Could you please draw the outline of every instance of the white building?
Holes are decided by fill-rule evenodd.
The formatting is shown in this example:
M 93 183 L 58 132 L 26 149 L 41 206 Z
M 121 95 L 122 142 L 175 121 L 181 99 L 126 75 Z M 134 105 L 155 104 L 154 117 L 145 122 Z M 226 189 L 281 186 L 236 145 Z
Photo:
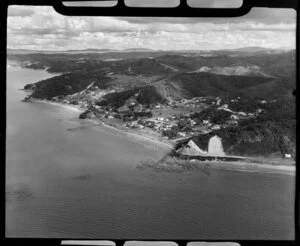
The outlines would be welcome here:
M 239 119 L 237 115 L 232 114 L 230 117 L 231 120 L 238 120 Z
M 182 132 L 178 132 L 178 135 L 182 137 L 185 137 L 186 135 L 186 133 Z
M 211 129 L 216 130 L 217 130 L 221 129 L 220 125 L 216 125 L 218 124 L 214 125 L 211 127 Z
M 238 112 L 239 115 L 243 116 L 247 116 L 248 115 L 244 112 Z

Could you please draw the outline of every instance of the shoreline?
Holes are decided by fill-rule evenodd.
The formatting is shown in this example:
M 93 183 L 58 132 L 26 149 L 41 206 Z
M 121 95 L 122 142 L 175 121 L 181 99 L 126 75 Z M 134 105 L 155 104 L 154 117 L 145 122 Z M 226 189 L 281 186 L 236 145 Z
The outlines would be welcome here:
M 33 102 L 33 103 L 35 102 L 48 104 L 50 105 L 62 107 L 71 111 L 77 112 L 80 113 L 84 112 L 85 110 L 79 107 L 80 106 L 73 105 L 69 105 L 61 103 L 55 102 L 49 100 L 43 99 L 39 99 L 31 98 L 29 102 Z
M 262 174 L 275 174 L 292 176 L 296 175 L 296 166 L 277 165 L 277 166 L 270 164 L 251 164 L 245 161 L 229 161 L 213 160 L 209 161 L 189 160 L 191 161 L 175 158 L 177 157 L 166 156 L 163 160 L 157 161 L 149 159 L 141 162 L 136 168 L 143 170 L 148 170 L 159 173 L 174 173 L 192 171 L 201 171 L 205 173 L 209 174 L 209 170 L 215 169 L 219 169 L 224 171 L 247 172 Z
M 145 133 L 138 132 L 124 127 L 121 125 L 116 124 L 118 123 L 113 123 L 108 120 L 104 118 L 100 119 L 98 118 L 96 119 L 83 119 L 97 124 L 97 126 L 103 126 L 133 137 L 136 139 L 141 140 L 145 142 L 151 142 L 152 144 L 159 145 L 162 147 L 167 148 L 171 150 L 174 146 L 175 145 L 165 139 L 161 139 L 158 137 L 148 135 Z M 86 110 L 76 105 L 71 105 L 52 101 L 43 99 L 36 99 L 32 98 L 30 102 L 35 102 L 44 103 L 55 106 L 59 106 L 72 111 L 79 113 L 82 113 Z
M 157 136 L 151 135 L 148 134 L 144 132 L 140 132 L 137 130 L 132 130 L 116 123 L 113 123 L 108 120 L 104 118 L 100 119 L 86 119 L 95 123 L 101 123 L 101 125 L 107 128 L 109 128 L 127 135 L 139 141 L 147 142 L 156 145 L 160 145 L 160 146 L 165 148 L 171 150 L 173 149 L 174 145 L 170 142 Z
M 250 163 L 245 161 L 246 162 L 240 161 L 234 162 L 212 161 L 206 161 L 200 164 L 208 164 L 209 168 L 226 170 L 230 170 L 246 172 L 253 172 L 264 173 L 277 174 L 295 176 L 296 174 L 296 167 L 294 166 L 283 165 L 265 164 Z
M 264 158 L 248 157 L 243 157 L 246 161 L 237 161 L 233 162 L 227 161 L 228 162 L 222 161 L 195 161 L 197 162 L 186 161 L 187 165 L 193 163 L 197 164 L 204 165 L 209 168 L 236 171 L 253 172 L 264 173 L 279 174 L 295 176 L 295 172 L 296 168 L 295 165 L 287 165 L 276 164 L 271 161 Z M 151 144 L 165 148 L 171 151 L 176 144 L 172 141 L 168 140 L 158 136 L 148 134 L 145 132 L 141 132 L 141 129 L 137 129 L 133 130 L 125 127 L 117 123 L 112 122 L 105 118 L 99 118 L 95 119 L 84 119 L 97 124 L 97 126 L 103 126 L 114 130 L 122 133 L 130 137 L 134 138 L 134 140 L 146 142 Z M 86 110 L 76 105 L 72 105 L 40 99 L 31 99 L 31 102 L 37 102 L 44 103 L 55 106 L 59 106 L 71 111 L 81 113 Z M 259 163 L 250 161 L 256 159 Z

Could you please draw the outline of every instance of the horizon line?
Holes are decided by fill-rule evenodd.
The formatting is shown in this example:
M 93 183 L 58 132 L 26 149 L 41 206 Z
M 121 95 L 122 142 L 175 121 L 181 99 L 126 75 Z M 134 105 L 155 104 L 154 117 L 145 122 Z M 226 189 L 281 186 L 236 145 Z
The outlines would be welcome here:
M 200 51 L 205 51 L 203 52 L 212 51 L 235 50 L 247 49 L 248 48 L 253 48 L 269 50 L 295 50 L 295 48 L 280 47 L 276 48 L 270 48 L 259 46 L 243 46 L 245 47 L 232 48 L 212 49 L 211 50 L 207 49 L 202 49 L 204 50 L 198 49 L 180 49 L 174 50 L 170 49 L 168 50 L 158 49 L 144 48 L 140 47 L 132 48 L 119 49 L 107 48 L 94 48 L 76 49 L 56 50 L 40 50 L 36 49 L 16 48 L 11 48 L 7 47 L 7 50 L 16 50 L 14 51 L 21 50 L 37 52 L 56 52 L 54 53 L 63 52 L 78 51 L 97 50 L 101 50 L 106 51 L 104 50 L 111 51 L 118 51 L 118 52 L 134 50 L 147 50 L 152 51 L 177 52 Z

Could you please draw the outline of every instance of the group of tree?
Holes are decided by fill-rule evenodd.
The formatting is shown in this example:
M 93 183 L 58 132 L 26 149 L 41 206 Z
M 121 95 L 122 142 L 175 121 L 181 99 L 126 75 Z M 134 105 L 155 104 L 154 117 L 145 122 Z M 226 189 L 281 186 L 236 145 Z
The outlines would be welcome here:
M 200 112 L 197 112 L 191 115 L 191 119 L 197 120 L 201 122 L 204 120 L 209 120 L 211 123 L 216 124 L 223 124 L 230 119 L 231 113 L 227 111 L 221 110 L 217 110 L 217 108 L 213 106 L 210 107 Z

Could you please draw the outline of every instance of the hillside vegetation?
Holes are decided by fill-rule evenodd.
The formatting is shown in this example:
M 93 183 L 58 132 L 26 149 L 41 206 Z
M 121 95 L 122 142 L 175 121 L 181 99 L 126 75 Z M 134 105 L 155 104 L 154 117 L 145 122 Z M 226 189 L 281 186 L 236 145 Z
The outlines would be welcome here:
M 79 92 L 83 90 L 92 83 L 100 88 L 106 88 L 110 80 L 109 78 L 105 77 L 102 71 L 95 71 L 91 73 L 85 72 L 80 72 L 68 73 L 58 76 L 53 77 L 49 79 L 43 80 L 34 84 L 29 84 L 24 87 L 24 89 L 33 89 L 32 97 L 40 99 L 51 99 L 52 97 L 70 95 Z
M 136 98 L 136 99 L 138 103 L 148 105 L 158 103 L 162 103 L 166 101 L 163 97 L 159 94 L 154 86 L 146 86 L 142 87 L 136 87 L 132 89 L 123 91 L 122 92 L 118 92 L 106 94 L 103 98 L 98 104 L 98 105 L 103 106 L 109 106 L 114 108 L 118 108 L 124 105 L 126 101 L 127 100 L 132 97 L 136 94 L 138 94 Z
M 180 74 L 176 74 L 168 79 L 168 83 L 171 85 L 175 83 L 179 87 L 191 98 L 201 96 L 236 96 L 241 96 L 252 95 L 258 97 L 260 92 L 255 90 L 256 87 L 265 84 L 269 83 L 272 81 L 270 78 L 262 77 L 240 76 L 231 76 L 219 75 L 207 73 L 184 73 Z M 252 88 L 253 94 L 251 91 Z
M 291 154 L 295 159 L 296 151 L 296 106 L 295 99 L 291 96 L 284 96 L 273 103 L 267 104 L 263 106 L 263 113 L 258 117 L 254 119 L 242 121 L 238 127 L 232 127 L 224 129 L 216 130 L 208 134 L 199 135 L 192 138 L 201 148 L 207 151 L 208 143 L 209 140 L 212 136 L 217 135 L 222 138 L 222 142 L 224 150 L 227 154 L 245 156 L 261 156 L 268 157 L 272 155 L 283 157 L 285 153 Z M 205 110 L 204 115 L 213 113 L 209 110 Z M 224 115 L 223 121 L 227 120 L 228 115 Z M 222 115 L 216 115 L 213 117 L 219 117 Z M 221 119 L 217 121 L 220 123 Z

